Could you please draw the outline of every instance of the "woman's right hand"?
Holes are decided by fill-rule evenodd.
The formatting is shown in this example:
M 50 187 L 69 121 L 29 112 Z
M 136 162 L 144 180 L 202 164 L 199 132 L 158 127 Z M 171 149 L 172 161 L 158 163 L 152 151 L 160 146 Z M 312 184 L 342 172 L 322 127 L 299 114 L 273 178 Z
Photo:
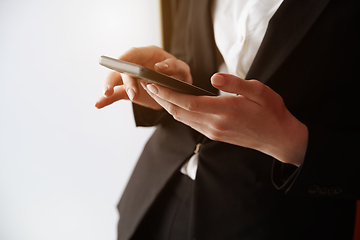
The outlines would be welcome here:
M 140 80 L 134 78 L 128 75 L 113 71 L 106 76 L 103 82 L 103 94 L 96 103 L 95 107 L 100 109 L 122 99 L 129 100 L 140 105 L 156 110 L 163 109 L 152 97 L 150 97 L 147 93 L 140 85 Z M 184 62 L 176 58 L 172 55 L 161 48 L 154 46 L 148 46 L 150 47 L 132 48 L 120 56 L 118 59 L 138 64 L 148 68 L 162 73 L 186 82 L 192 84 L 192 79 L 188 65 Z

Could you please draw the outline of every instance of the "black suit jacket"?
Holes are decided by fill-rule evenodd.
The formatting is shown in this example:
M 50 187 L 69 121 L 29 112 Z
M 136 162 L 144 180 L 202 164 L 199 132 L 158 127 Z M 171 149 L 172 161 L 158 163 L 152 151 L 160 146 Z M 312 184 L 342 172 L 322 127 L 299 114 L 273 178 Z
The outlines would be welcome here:
M 134 116 L 138 126 L 152 126 L 157 125 L 157 129 L 147 144 L 136 166 L 118 207 L 120 212 L 119 239 L 129 239 L 149 207 L 171 177 L 192 154 L 198 141 L 202 143 L 199 155 L 199 165 L 194 189 L 193 230 L 195 239 L 351 239 L 354 221 L 355 199 L 360 199 L 360 160 L 357 149 L 359 142 L 359 99 L 357 95 L 359 83 L 359 69 L 357 65 L 359 53 L 359 5 L 357 1 L 343 0 L 285 0 L 271 20 L 257 55 L 247 75 L 247 79 L 256 79 L 263 82 L 282 96 L 289 111 L 309 128 L 309 142 L 304 164 L 298 168 L 281 163 L 269 156 L 254 150 L 211 140 L 190 128 L 176 121 L 164 111 L 154 111 L 134 104 Z M 211 1 L 174 0 L 170 2 L 163 0 L 165 39 L 165 48 L 173 54 L 190 65 L 195 85 L 214 91 L 210 84 L 210 76 L 217 71 L 217 51 L 214 41 L 210 10 Z

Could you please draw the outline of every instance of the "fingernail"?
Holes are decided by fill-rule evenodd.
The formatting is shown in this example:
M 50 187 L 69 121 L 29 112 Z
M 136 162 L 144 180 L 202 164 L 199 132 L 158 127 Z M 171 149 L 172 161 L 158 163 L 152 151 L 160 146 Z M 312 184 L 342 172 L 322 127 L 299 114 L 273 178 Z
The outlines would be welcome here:
M 140 81 L 140 83 L 144 90 L 147 90 L 146 85 L 144 82 Z
M 148 90 L 154 94 L 158 94 L 158 89 L 152 84 L 148 84 L 147 87 Z
M 213 76 L 212 81 L 213 85 L 217 86 L 221 86 L 225 85 L 225 79 L 222 75 L 216 74 L 218 75 Z
M 169 67 L 170 66 L 166 63 L 164 62 L 160 62 L 155 64 L 159 69 L 165 69 Z
M 135 96 L 135 92 L 133 88 L 129 88 L 127 91 L 127 94 L 130 100 L 133 100 Z

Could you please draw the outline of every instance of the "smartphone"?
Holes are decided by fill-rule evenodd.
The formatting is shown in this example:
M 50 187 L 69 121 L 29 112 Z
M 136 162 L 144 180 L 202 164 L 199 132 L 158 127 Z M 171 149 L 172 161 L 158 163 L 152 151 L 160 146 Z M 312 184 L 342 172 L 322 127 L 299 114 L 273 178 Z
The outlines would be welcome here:
M 198 95 L 216 96 L 216 94 L 196 86 L 177 79 L 171 77 L 144 67 L 140 65 L 120 60 L 105 56 L 100 56 L 99 62 L 101 65 L 113 70 L 130 75 L 130 76 L 141 79 L 149 83 L 155 83 L 163 86 L 183 93 L 195 95 Z

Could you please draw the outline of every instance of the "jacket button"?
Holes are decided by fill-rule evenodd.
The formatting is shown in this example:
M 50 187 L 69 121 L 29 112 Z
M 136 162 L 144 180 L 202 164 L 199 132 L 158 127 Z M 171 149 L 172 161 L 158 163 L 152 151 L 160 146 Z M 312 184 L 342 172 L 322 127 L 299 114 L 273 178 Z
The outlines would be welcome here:
M 319 191 L 319 187 L 317 185 L 313 185 L 308 188 L 308 193 L 310 194 L 314 194 L 318 192 Z
M 197 154 L 199 153 L 201 145 L 201 143 L 198 143 L 195 148 L 194 153 Z

